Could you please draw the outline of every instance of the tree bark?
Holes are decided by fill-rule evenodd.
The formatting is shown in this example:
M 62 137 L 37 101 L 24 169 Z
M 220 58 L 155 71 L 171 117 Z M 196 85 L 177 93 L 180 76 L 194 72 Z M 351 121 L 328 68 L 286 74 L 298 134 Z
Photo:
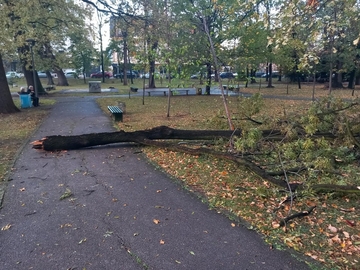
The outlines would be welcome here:
M 57 85 L 60 86 L 68 86 L 69 84 L 67 78 L 66 78 L 64 73 L 62 69 L 57 65 L 56 64 L 53 68 L 55 71 L 57 75 L 58 81 Z
M 18 112 L 20 111 L 15 105 L 12 98 L 8 84 L 1 54 L 0 55 L 0 97 L 1 95 L 0 102 L 0 113 L 7 114 Z
M 158 46 L 158 42 L 157 41 L 153 41 L 151 45 L 151 49 L 150 53 L 148 57 L 149 65 L 149 88 L 156 88 L 155 81 L 155 54 L 154 56 L 156 49 L 157 51 Z
M 47 151 L 70 150 L 93 146 L 124 142 L 130 142 L 141 143 L 146 139 L 150 140 L 165 139 L 175 139 L 198 140 L 209 140 L 222 137 L 225 138 L 230 138 L 232 135 L 241 136 L 241 130 L 234 131 L 226 130 L 177 130 L 165 126 L 161 126 L 148 130 L 144 130 L 129 132 L 122 131 L 105 133 L 95 133 L 70 136 L 63 136 L 59 135 L 49 136 L 37 141 L 33 142 L 33 148 Z

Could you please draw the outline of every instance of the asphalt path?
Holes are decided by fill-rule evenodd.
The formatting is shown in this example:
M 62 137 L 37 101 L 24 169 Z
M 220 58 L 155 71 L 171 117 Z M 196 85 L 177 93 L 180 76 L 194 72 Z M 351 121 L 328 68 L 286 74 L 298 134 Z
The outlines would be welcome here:
M 270 248 L 257 233 L 240 224 L 232 225 L 233 221 L 209 208 L 191 193 L 185 190 L 167 175 L 148 163 L 141 153 L 140 148 L 130 144 L 119 144 L 62 152 L 43 152 L 32 149 L 30 144 L 26 144 L 16 162 L 7 186 L 0 215 L 0 269 L 95 269 L 215 269 L 309 269 L 306 263 L 298 260 L 287 250 L 279 250 Z M 49 116 L 31 138 L 29 142 L 51 135 L 77 135 L 87 133 L 115 131 L 111 118 L 98 107 L 94 97 L 59 97 Z

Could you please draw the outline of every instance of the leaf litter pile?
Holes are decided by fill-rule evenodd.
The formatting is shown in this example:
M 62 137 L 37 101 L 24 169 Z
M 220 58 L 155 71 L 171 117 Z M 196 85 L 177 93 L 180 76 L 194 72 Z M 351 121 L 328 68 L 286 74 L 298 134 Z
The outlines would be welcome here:
M 325 268 L 340 269 L 360 269 L 360 223 L 359 192 L 356 187 L 360 187 L 359 153 L 358 136 L 360 132 L 357 100 L 353 101 L 351 106 L 335 99 L 323 99 L 317 107 L 308 101 L 265 99 L 258 97 L 246 102 L 244 98 L 228 98 L 232 119 L 237 127 L 243 130 L 243 138 L 231 140 L 219 140 L 211 142 L 177 142 L 195 148 L 209 148 L 225 152 L 232 151 L 243 158 L 251 155 L 254 162 L 268 172 L 272 172 L 275 178 L 280 177 L 302 188 L 291 191 L 281 188 L 265 178 L 233 162 L 209 155 L 193 155 L 152 147 L 144 147 L 145 154 L 152 162 L 184 184 L 185 188 L 195 193 L 211 207 L 228 215 L 234 222 L 246 223 L 248 227 L 259 231 L 270 245 L 279 248 L 285 245 L 320 262 Z M 211 96 L 189 97 L 176 96 L 171 99 L 170 117 L 166 117 L 167 105 L 167 98 L 148 97 L 143 105 L 140 98 L 116 100 L 127 104 L 123 122 L 118 123 L 119 129 L 129 131 L 147 129 L 162 125 L 180 129 L 228 129 L 221 98 Z M 274 123 L 280 123 L 282 130 L 280 143 L 275 140 L 263 140 L 258 130 L 275 129 Z M 104 110 L 114 99 L 104 99 L 98 101 Z M 327 139 L 329 128 L 339 130 L 335 137 Z M 289 126 L 296 127 L 302 124 L 301 128 L 297 132 L 303 134 L 300 139 Z M 350 186 L 356 188 L 343 191 L 335 188 Z M 329 103 L 333 114 L 323 110 Z M 341 135 L 351 133 L 350 138 Z M 339 146 L 340 137 L 344 144 Z

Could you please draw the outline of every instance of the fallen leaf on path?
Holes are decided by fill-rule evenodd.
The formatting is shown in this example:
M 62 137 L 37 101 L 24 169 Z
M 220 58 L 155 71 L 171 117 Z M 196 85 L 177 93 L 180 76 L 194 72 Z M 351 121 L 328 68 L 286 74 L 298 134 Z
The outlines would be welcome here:
M 87 241 L 87 238 L 85 238 L 81 239 L 78 243 L 78 244 L 82 244 L 82 243 Z
M 280 224 L 278 222 L 274 221 L 272 223 L 272 227 L 275 228 L 279 228 L 280 226 Z
M 1 228 L 1 231 L 5 231 L 10 229 L 12 226 L 11 224 L 8 224 L 4 226 Z
M 330 224 L 328 227 L 328 228 L 332 233 L 336 233 L 337 232 L 337 228 L 333 226 Z
M 356 226 L 355 225 L 355 222 L 348 220 L 345 219 L 345 222 L 352 227 Z
M 72 193 L 70 189 L 66 188 L 65 192 L 61 195 L 60 200 L 63 200 L 73 195 L 72 194 Z
M 336 235 L 330 239 L 334 242 L 341 243 L 341 240 L 338 235 Z
M 109 237 L 114 233 L 111 231 L 106 231 L 104 235 L 105 239 L 107 237 Z
M 153 221 L 155 224 L 159 224 L 160 222 L 161 221 L 157 219 L 153 219 Z

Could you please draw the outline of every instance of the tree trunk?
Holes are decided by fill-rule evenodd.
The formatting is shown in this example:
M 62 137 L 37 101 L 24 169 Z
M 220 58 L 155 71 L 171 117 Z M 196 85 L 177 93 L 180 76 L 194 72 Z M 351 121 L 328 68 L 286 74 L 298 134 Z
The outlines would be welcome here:
M 334 77 L 332 85 L 333 88 L 343 88 L 342 77 L 342 73 L 339 73 L 337 72 Z
M 8 84 L 1 54 L 0 55 L 0 97 L 1 95 L 0 102 L 0 113 L 7 114 L 18 112 L 20 111 L 15 105 L 12 98 Z
M 130 54 L 130 52 L 129 49 L 127 53 L 128 57 L 128 62 L 130 69 L 130 78 L 131 84 L 134 84 L 133 79 L 134 79 L 133 76 L 133 72 L 132 68 Z
M 253 84 L 253 83 L 257 83 L 256 80 L 256 70 L 255 69 L 251 69 L 250 75 L 251 77 L 250 83 Z
M 274 86 L 272 84 L 272 62 L 269 63 L 268 83 L 267 88 L 273 88 Z
M 355 74 L 356 70 L 354 68 L 350 73 L 349 78 L 348 89 L 354 89 L 355 85 Z
M 123 131 L 107 133 L 97 133 L 69 136 L 63 136 L 59 135 L 49 136 L 37 141 L 33 142 L 33 148 L 49 151 L 64 150 L 69 150 L 100 145 L 123 142 L 135 142 L 144 145 L 153 146 L 179 152 L 187 153 L 193 155 L 211 155 L 221 159 L 229 160 L 240 166 L 242 166 L 255 173 L 263 179 L 268 181 L 277 186 L 293 192 L 304 188 L 301 183 L 288 183 L 284 180 L 276 178 L 252 161 L 246 158 L 226 152 L 217 151 L 204 147 L 192 148 L 176 143 L 168 143 L 161 140 L 166 139 L 205 140 L 212 140 L 215 138 L 230 138 L 233 136 L 241 136 L 241 130 L 232 131 L 224 130 L 177 130 L 164 126 L 160 126 L 150 130 L 146 130 L 130 132 Z M 317 193 L 332 192 L 337 191 L 343 193 L 360 193 L 360 188 L 356 186 L 330 185 L 325 184 L 317 184 L 309 187 Z M 269 134 L 274 131 L 268 131 Z
M 127 75 L 127 71 L 128 55 L 127 35 L 127 31 L 123 31 L 122 33 L 123 37 L 123 45 L 124 43 L 123 50 L 123 57 L 124 55 L 123 64 L 123 85 L 128 85 Z
M 72 136 L 61 136 L 59 135 L 49 136 L 33 143 L 33 148 L 38 149 L 42 149 L 47 151 L 66 150 L 70 150 L 93 146 L 124 142 L 140 142 L 146 139 L 150 140 L 163 139 L 175 139 L 198 140 L 209 140 L 222 137 L 229 138 L 234 135 L 241 136 L 241 131 L 239 130 L 234 131 L 226 130 L 181 130 L 173 129 L 165 126 L 161 126 L 148 130 L 144 130 L 129 132 L 122 131 L 106 133 L 95 133 Z
M 60 86 L 67 86 L 69 85 L 66 77 L 65 76 L 64 72 L 63 71 L 59 66 L 55 65 L 53 68 L 57 75 L 58 81 L 57 85 Z
M 206 85 L 205 92 L 206 95 L 210 95 L 211 83 L 211 64 L 209 63 L 206 64 L 207 74 L 207 81 Z
M 359 75 L 355 77 L 355 85 L 360 85 L 360 75 Z
M 59 136 L 61 135 L 48 136 L 33 143 L 33 148 L 49 151 L 66 150 L 70 150 L 93 146 L 124 142 L 128 142 L 143 143 L 144 139 L 153 140 L 175 139 L 188 140 L 212 140 L 215 138 L 230 138 L 233 136 L 241 136 L 242 130 L 238 129 L 234 131 L 228 130 L 182 130 L 170 128 L 166 126 L 160 126 L 147 130 L 142 130 L 131 132 L 119 131 L 115 132 L 95 133 L 71 136 Z M 262 131 L 262 136 L 271 141 L 280 141 L 284 140 L 284 136 L 280 130 L 275 130 L 271 129 Z M 337 137 L 330 133 L 319 133 L 312 134 L 312 138 L 323 138 L 334 139 Z M 352 134 L 353 138 L 360 138 L 360 133 Z
M 156 51 L 158 46 L 158 42 L 153 42 L 151 47 L 151 51 L 149 55 L 149 70 L 150 68 L 149 77 L 149 88 L 156 88 L 155 81 L 155 75 L 154 77 L 155 69 L 155 56 L 153 55 Z
M 47 85 L 54 85 L 53 77 L 52 76 L 50 72 L 51 71 L 46 71 L 47 77 L 48 80 Z
M 22 70 L 25 70 L 24 75 L 25 78 L 28 86 L 32 85 L 33 86 L 35 87 L 33 71 L 31 70 L 26 70 L 25 68 Z M 46 94 L 45 90 L 42 85 L 41 81 L 36 71 L 35 73 L 35 79 L 37 83 L 36 83 L 38 95 L 41 95 Z
M 60 86 L 69 86 L 68 80 L 67 79 L 64 74 L 64 72 L 60 69 L 58 70 L 57 71 L 58 82 L 57 85 Z

